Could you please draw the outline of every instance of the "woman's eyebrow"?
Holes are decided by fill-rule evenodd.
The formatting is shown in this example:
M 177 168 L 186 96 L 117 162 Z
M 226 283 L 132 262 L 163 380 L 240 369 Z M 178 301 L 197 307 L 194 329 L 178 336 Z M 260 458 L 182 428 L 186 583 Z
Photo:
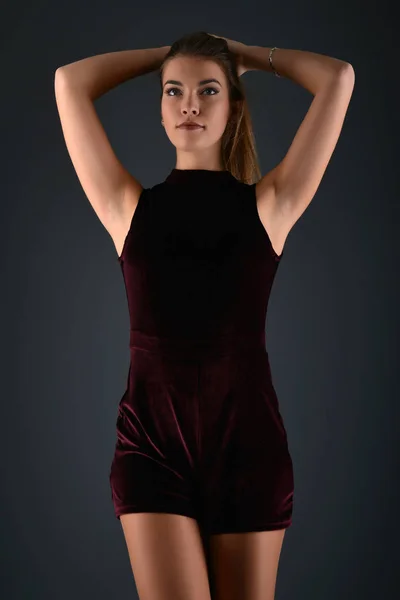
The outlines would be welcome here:
M 213 82 L 218 83 L 220 86 L 221 84 L 217 79 L 213 78 L 209 79 L 207 79 L 199 81 L 197 85 L 201 85 Z M 181 81 L 175 80 L 167 80 L 164 84 L 163 88 L 166 84 L 171 84 L 183 86 L 183 84 Z

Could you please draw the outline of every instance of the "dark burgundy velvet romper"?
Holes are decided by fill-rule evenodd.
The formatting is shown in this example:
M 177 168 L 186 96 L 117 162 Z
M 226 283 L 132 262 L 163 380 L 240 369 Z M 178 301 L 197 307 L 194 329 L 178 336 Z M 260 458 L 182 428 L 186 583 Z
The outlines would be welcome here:
M 173 169 L 162 183 L 143 189 L 119 259 L 126 288 L 130 320 L 130 364 L 126 391 L 120 401 L 116 425 L 116 445 L 110 473 L 112 499 L 116 517 L 130 512 L 152 512 L 173 513 L 196 518 L 203 531 L 209 534 L 283 529 L 291 525 L 294 489 L 293 468 L 285 429 L 272 379 L 265 339 L 265 325 L 268 300 L 281 255 L 276 254 L 257 212 L 255 186 L 240 182 L 227 171 Z

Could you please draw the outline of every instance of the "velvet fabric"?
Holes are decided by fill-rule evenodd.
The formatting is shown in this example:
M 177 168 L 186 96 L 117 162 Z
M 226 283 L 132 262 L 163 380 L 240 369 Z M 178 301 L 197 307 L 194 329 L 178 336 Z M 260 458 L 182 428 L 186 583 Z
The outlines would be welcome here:
M 117 439 L 110 474 L 111 494 L 116 517 L 129 512 L 165 512 L 185 515 L 197 519 L 201 528 L 210 534 L 281 529 L 291 526 L 294 488 L 293 468 L 285 429 L 272 379 L 265 339 L 265 324 L 268 301 L 274 277 L 282 255 L 277 256 L 257 212 L 255 186 L 239 182 L 227 171 L 189 170 L 173 169 L 164 182 L 142 191 L 119 259 L 125 284 L 130 322 L 130 363 L 126 389 L 119 403 L 116 430 Z

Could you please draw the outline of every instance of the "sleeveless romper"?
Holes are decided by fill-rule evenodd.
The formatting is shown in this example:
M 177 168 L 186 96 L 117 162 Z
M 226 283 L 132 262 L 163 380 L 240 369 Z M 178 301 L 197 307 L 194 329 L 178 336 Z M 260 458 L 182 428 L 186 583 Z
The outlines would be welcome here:
M 125 284 L 130 322 L 130 362 L 126 389 L 119 403 L 116 425 L 116 444 L 109 477 L 115 515 L 136 512 L 173 513 L 195 518 L 202 529 L 210 534 L 284 529 L 291 525 L 294 487 L 293 468 L 285 429 L 272 379 L 265 339 L 265 325 L 268 299 L 281 256 L 275 252 L 257 211 L 255 185 L 240 182 L 228 171 L 173 169 L 163 182 L 142 190 L 119 260 Z

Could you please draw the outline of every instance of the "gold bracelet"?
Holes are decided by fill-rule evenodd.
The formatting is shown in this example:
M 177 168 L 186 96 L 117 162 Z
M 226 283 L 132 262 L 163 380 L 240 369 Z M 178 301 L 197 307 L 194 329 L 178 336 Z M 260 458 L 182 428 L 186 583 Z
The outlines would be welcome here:
M 269 63 L 272 71 L 277 77 L 281 77 L 281 75 L 277 72 L 272 63 L 272 55 L 275 50 L 279 48 L 276 47 L 274 47 L 270 49 L 269 56 Z

